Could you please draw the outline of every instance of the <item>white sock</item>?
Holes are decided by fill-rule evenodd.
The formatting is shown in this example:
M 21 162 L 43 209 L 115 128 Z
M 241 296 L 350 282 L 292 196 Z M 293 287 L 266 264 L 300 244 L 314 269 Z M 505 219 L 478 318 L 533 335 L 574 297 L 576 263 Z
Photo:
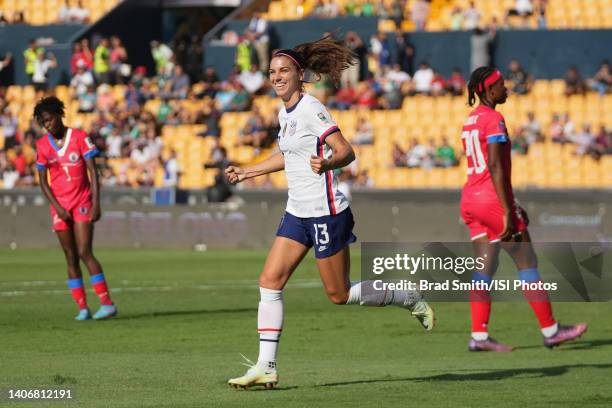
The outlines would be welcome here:
M 472 332 L 472 334 L 471 335 L 474 340 L 479 341 L 484 341 L 488 339 L 488 332 Z
M 413 308 L 415 304 L 422 300 L 422 296 L 418 291 L 398 290 L 376 290 L 374 287 L 374 281 L 370 280 L 366 281 L 351 282 L 351 287 L 349 293 L 349 298 L 346 304 L 358 304 L 364 306 L 380 306 L 393 305 L 409 309 Z
M 557 333 L 558 329 L 558 323 L 556 323 L 548 327 L 542 328 L 541 327 L 541 331 L 544 337 L 548 338 L 553 336 Z
M 260 287 L 260 296 L 261 298 L 258 309 L 258 330 L 260 342 L 259 356 L 257 361 L 257 365 L 265 369 L 275 369 L 278 346 L 283 324 L 283 301 L 282 290 L 275 290 Z

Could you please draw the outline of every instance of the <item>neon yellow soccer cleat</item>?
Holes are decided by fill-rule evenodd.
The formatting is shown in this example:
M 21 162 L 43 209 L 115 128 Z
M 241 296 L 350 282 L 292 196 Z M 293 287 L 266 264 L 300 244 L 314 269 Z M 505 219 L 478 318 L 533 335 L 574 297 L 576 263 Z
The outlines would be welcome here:
M 247 389 L 252 386 L 262 386 L 266 389 L 273 389 L 277 387 L 278 381 L 278 375 L 275 369 L 271 369 L 267 370 L 258 366 L 243 356 L 250 364 L 244 364 L 251 368 L 249 368 L 245 375 L 228 380 L 228 385 L 233 388 L 240 389 Z
M 430 307 L 426 301 L 422 300 L 417 302 L 411 310 L 411 314 L 418 319 L 421 324 L 427 331 L 431 331 L 434 327 L 435 323 L 435 317 L 434 310 Z

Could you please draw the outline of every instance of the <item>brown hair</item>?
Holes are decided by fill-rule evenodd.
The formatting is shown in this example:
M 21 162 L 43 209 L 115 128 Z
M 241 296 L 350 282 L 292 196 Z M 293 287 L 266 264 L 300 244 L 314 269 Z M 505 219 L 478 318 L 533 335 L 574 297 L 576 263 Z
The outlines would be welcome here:
M 334 84 L 339 85 L 342 71 L 348 68 L 356 63 L 356 55 L 343 42 L 334 38 L 330 34 L 318 40 L 313 42 L 300 44 L 289 50 L 281 50 L 276 52 L 274 56 L 278 56 L 282 55 L 289 56 L 300 69 L 308 69 L 317 75 L 319 79 L 323 73 L 330 76 Z

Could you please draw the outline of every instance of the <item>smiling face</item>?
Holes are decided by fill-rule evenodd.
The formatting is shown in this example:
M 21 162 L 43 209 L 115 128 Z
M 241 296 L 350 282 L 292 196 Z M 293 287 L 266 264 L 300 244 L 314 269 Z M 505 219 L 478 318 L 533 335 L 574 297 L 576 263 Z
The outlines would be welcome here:
M 55 136 L 59 136 L 63 126 L 62 119 L 60 115 L 55 113 L 47 112 L 49 111 L 44 111 L 41 115 L 41 125 L 50 133 Z
M 277 95 L 284 100 L 288 100 L 295 92 L 300 92 L 304 75 L 304 71 L 298 69 L 294 62 L 289 58 L 285 56 L 275 56 L 272 60 L 270 65 L 269 74 L 270 81 Z

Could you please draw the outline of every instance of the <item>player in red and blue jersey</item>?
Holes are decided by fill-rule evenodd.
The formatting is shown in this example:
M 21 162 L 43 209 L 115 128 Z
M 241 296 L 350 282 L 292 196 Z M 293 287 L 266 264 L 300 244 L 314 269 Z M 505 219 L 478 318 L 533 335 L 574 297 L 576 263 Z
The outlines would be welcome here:
M 463 189 L 461 203 L 461 215 L 469 230 L 477 257 L 483 257 L 485 261 L 483 270 L 474 272 L 473 282 L 491 282 L 497 267 L 500 248 L 504 249 L 513 259 L 517 267 L 520 280 L 531 283 L 540 281 L 536 257 L 527 228 L 529 222 L 527 214 L 515 201 L 511 180 L 511 145 L 503 116 L 495 110 L 496 105 L 505 103 L 508 94 L 500 70 L 488 67 L 480 67 L 472 73 L 468 86 L 468 104 L 473 107 L 478 96 L 480 103 L 470 114 L 464 125 L 461 137 L 467 161 L 467 180 Z M 543 290 L 528 290 L 525 295 L 539 322 L 545 346 L 551 348 L 567 341 L 574 340 L 587 330 L 585 322 L 572 326 L 560 326 L 554 318 L 547 292 Z M 491 307 L 490 293 L 484 289 L 471 292 L 472 334 L 469 344 L 469 351 L 511 351 L 512 347 L 497 342 L 488 336 L 488 325 Z
M 68 285 L 73 298 L 79 307 L 79 312 L 75 320 L 87 320 L 92 318 L 88 307 L 79 260 L 84 262 L 90 274 L 90 281 L 101 302 L 101 308 L 93 315 L 93 319 L 104 319 L 117 315 L 117 309 L 111 300 L 101 265 L 92 253 L 93 231 L 93 224 L 100 219 L 99 183 L 96 165 L 94 158 L 99 152 L 83 130 L 66 127 L 63 122 L 64 106 L 62 101 L 53 96 L 42 99 L 34 108 L 34 119 L 49 132 L 36 141 L 37 156 L 36 165 L 38 170 L 41 189 L 49 201 L 53 226 L 66 257 L 68 270 Z

